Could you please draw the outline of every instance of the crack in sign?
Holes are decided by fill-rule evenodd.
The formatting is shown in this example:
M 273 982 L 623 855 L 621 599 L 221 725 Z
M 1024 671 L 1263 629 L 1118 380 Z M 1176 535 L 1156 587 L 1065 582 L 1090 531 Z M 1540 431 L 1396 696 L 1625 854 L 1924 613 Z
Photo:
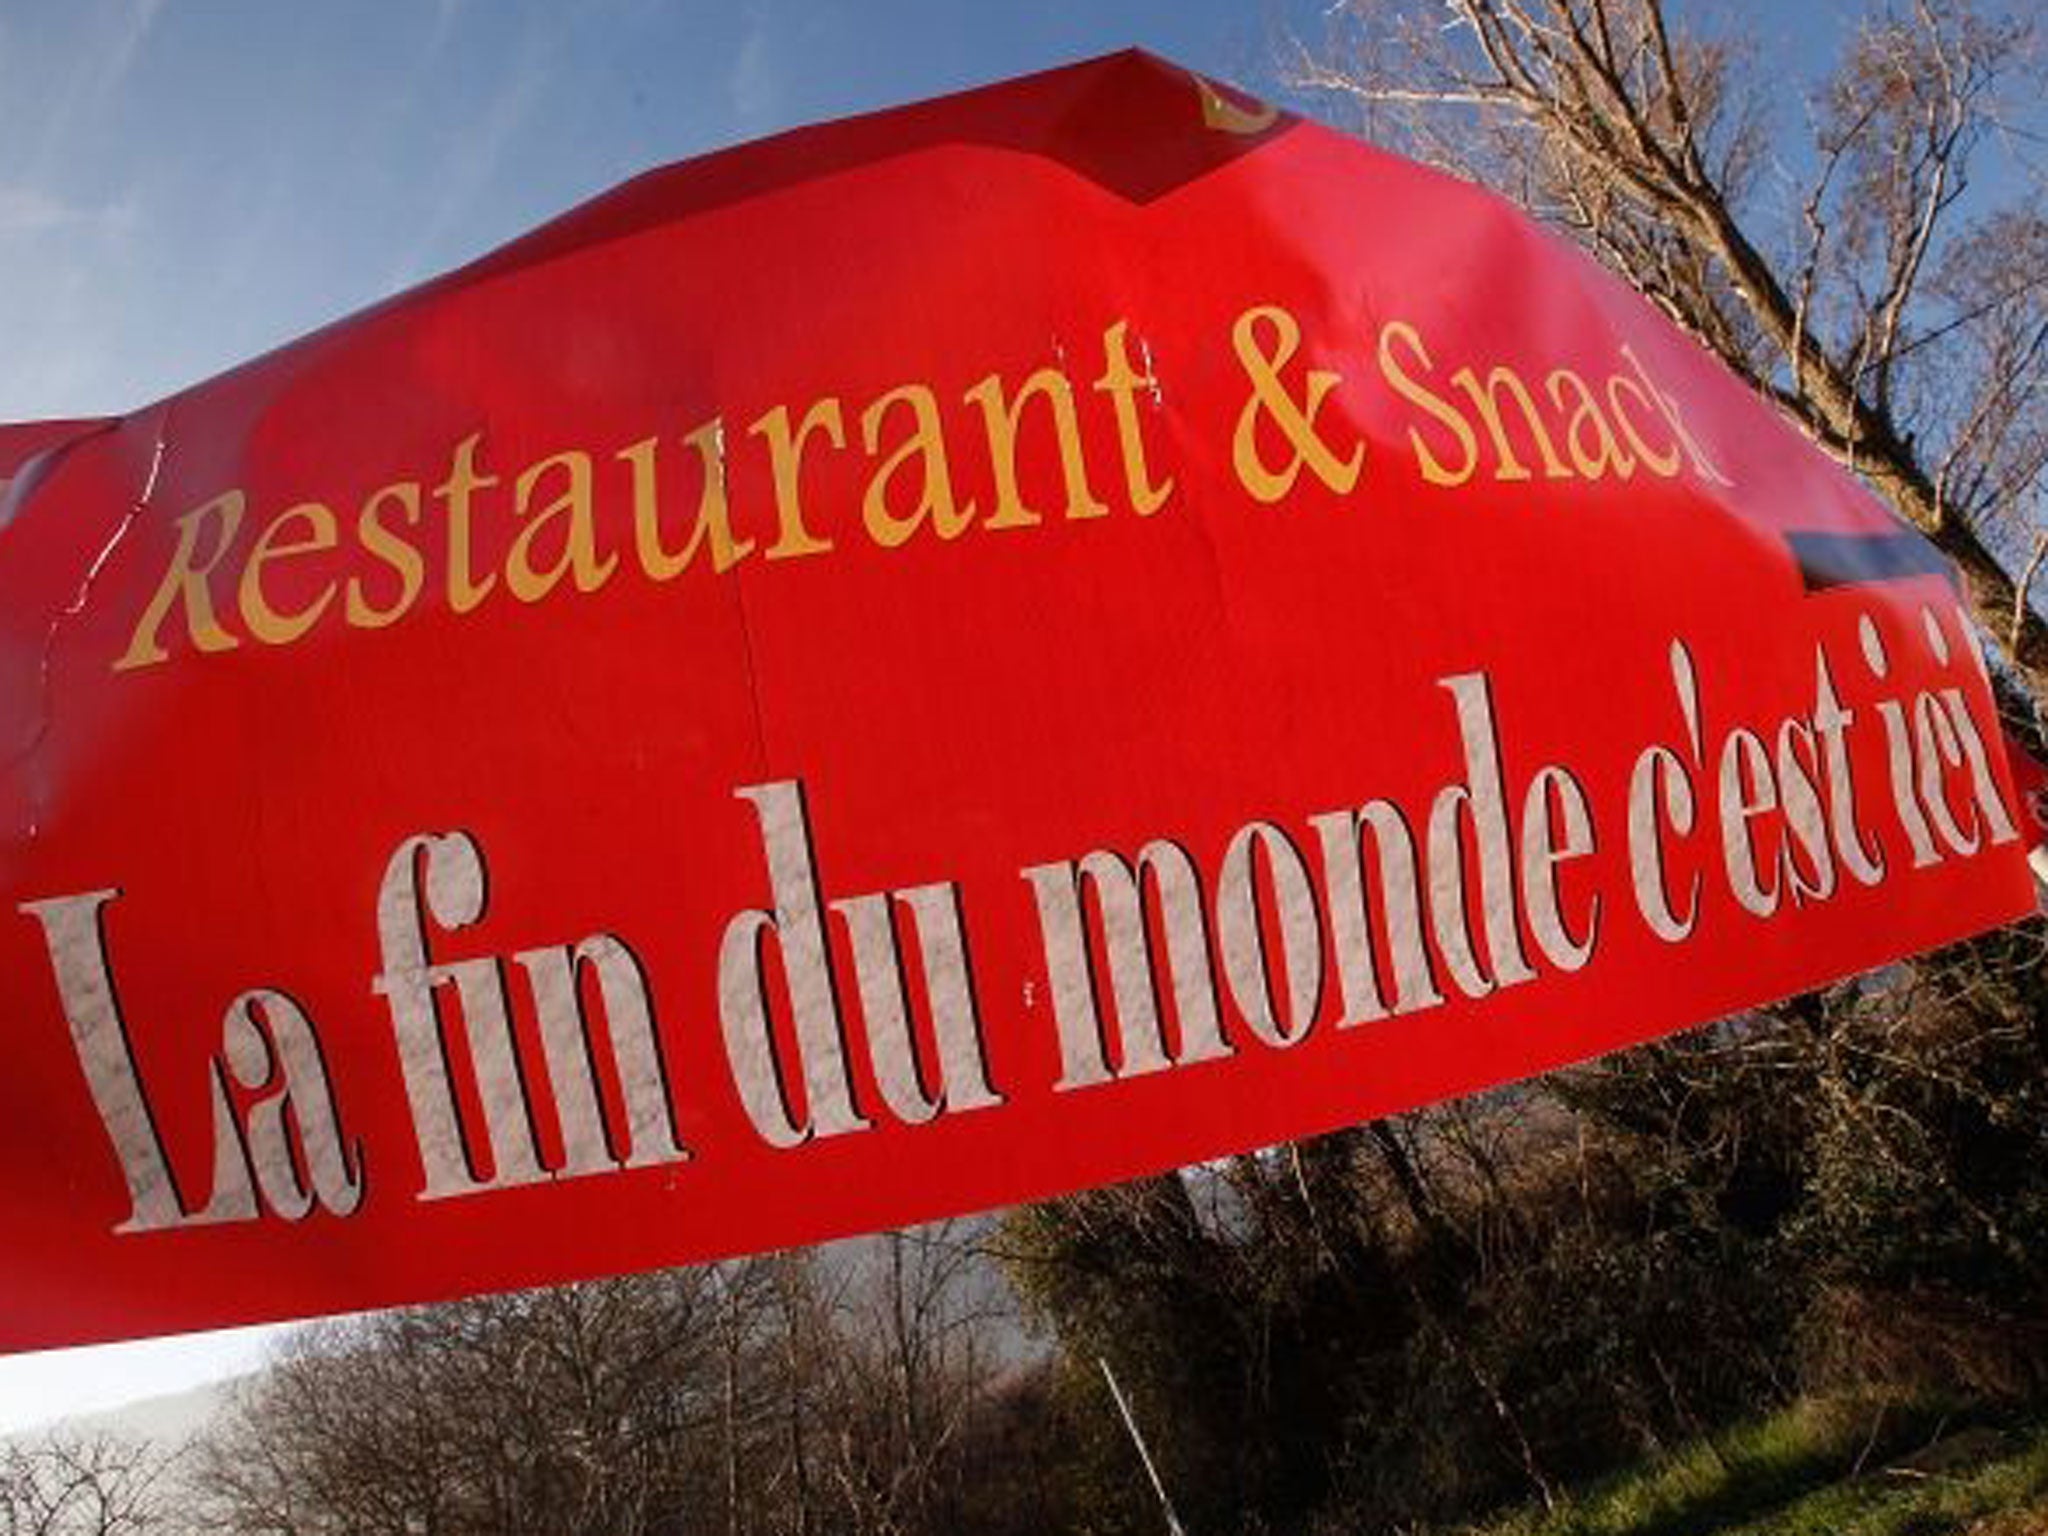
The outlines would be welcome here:
M 34 757 L 47 739 L 53 723 L 52 678 L 55 653 L 63 628 L 87 610 L 94 588 L 109 561 L 155 495 L 168 450 L 171 412 L 167 406 L 159 420 L 149 465 L 141 487 L 84 570 L 69 601 L 53 612 L 45 629 L 38 666 L 37 680 L 36 725 L 28 740 L 6 760 L 10 769 Z M 40 837 L 40 813 L 32 810 L 27 832 L 31 842 Z

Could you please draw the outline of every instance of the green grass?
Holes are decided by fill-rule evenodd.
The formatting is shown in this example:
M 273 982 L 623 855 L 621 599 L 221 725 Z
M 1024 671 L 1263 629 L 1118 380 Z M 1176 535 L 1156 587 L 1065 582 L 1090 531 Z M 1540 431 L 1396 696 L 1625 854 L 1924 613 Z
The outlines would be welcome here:
M 1811 1402 L 1697 1442 L 1672 1455 L 1584 1491 L 1553 1512 L 1526 1511 L 1476 1531 L 1473 1536 L 1939 1536 L 1966 1531 L 1992 1515 L 2003 1516 L 1983 1536 L 2031 1536 L 2048 1532 L 2048 1421 L 1998 1424 L 1980 1416 L 1949 1419 L 1933 1408 L 1862 1402 Z

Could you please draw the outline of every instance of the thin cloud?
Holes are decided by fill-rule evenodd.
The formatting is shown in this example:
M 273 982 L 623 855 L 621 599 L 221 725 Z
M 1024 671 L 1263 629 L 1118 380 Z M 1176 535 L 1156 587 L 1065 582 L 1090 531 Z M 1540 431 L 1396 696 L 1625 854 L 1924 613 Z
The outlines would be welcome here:
M 29 161 L 32 183 L 49 180 L 47 172 L 81 121 L 90 122 L 104 115 L 102 108 L 120 89 L 142 55 L 152 29 L 164 7 L 164 0 L 120 0 L 117 17 L 88 61 L 73 70 L 47 111 L 36 147 Z
M 123 231 L 133 226 L 137 214 L 132 203 L 124 202 L 92 206 L 72 203 L 31 185 L 0 185 L 0 238 L 39 234 L 59 230 Z
M 785 92 L 785 81 L 773 51 L 770 21 L 765 4 L 753 3 L 746 8 L 746 30 L 727 79 L 728 96 L 733 111 L 745 132 L 757 131 L 778 119 Z
M 396 268 L 389 286 L 400 289 L 423 276 L 442 242 L 494 179 L 507 152 L 539 104 L 550 77 L 548 50 L 531 20 L 525 26 L 513 65 L 501 75 L 480 123 L 462 133 L 458 150 L 440 184 L 433 214 Z

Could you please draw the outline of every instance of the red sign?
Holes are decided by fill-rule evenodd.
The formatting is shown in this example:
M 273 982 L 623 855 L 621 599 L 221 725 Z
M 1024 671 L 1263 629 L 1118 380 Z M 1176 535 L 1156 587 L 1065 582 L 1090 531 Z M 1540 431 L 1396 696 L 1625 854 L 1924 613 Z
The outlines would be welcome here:
M 745 147 L 650 174 L 453 275 L 121 420 L 14 430 L 0 488 L 0 1345 L 17 1348 L 346 1309 L 726 1255 L 1027 1199 L 1353 1123 L 1644 1040 L 2011 919 L 2032 905 L 2018 814 L 1974 642 L 1941 569 L 1860 487 L 1631 293 L 1487 195 L 1134 54 Z

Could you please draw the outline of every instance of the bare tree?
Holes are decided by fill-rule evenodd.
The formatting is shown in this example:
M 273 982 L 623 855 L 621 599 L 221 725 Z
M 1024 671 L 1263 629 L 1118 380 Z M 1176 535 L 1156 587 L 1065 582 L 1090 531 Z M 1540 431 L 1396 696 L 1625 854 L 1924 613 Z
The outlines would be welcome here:
M 304 1329 L 269 1370 L 253 1380 L 197 1454 L 196 1485 L 215 1526 L 249 1536 L 806 1536 L 957 1530 L 967 1501 L 970 1428 L 980 1433 L 1000 1360 L 992 1313 L 1010 1304 L 998 1274 L 957 1231 L 942 1227 L 820 1250 L 378 1314 Z
M 37 1440 L 0 1442 L 0 1532 L 7 1536 L 137 1536 L 171 1530 L 165 1484 L 174 1456 L 145 1444 L 109 1435 L 79 1435 L 58 1431 Z
M 741 1523 L 720 1497 L 719 1454 L 745 1455 L 722 1442 L 758 1422 L 759 1314 L 770 1302 L 755 1265 L 733 1265 L 614 1280 L 369 1316 L 303 1331 L 271 1369 L 253 1380 L 200 1453 L 199 1483 L 223 1527 L 271 1536 L 452 1536 L 472 1532 L 503 1536 L 733 1530 Z
M 830 1408 L 831 1432 L 826 1438 L 829 1470 L 846 1528 L 860 1535 L 957 1528 L 967 1500 L 961 1477 L 960 1443 L 975 1415 L 987 1403 L 1001 1360 L 995 1341 L 1001 1318 L 1015 1309 L 999 1276 L 973 1245 L 968 1224 L 949 1222 L 864 1242 L 850 1260 L 828 1349 L 815 1364 Z
M 2048 443 L 2048 211 L 2032 151 L 2045 78 L 2033 18 L 1981 9 L 1970 0 L 1901 0 L 1861 24 L 1791 125 L 1782 74 L 1736 35 L 1736 17 L 1722 16 L 1722 35 L 1684 24 L 1662 0 L 1347 0 L 1326 39 L 1292 44 L 1292 79 L 1357 104 L 1368 133 L 1500 191 L 1582 242 L 1866 481 L 1961 568 L 1977 619 L 2006 646 L 2040 699 L 2048 678 L 2048 632 L 2027 596 L 2048 544 L 2039 533 Z

